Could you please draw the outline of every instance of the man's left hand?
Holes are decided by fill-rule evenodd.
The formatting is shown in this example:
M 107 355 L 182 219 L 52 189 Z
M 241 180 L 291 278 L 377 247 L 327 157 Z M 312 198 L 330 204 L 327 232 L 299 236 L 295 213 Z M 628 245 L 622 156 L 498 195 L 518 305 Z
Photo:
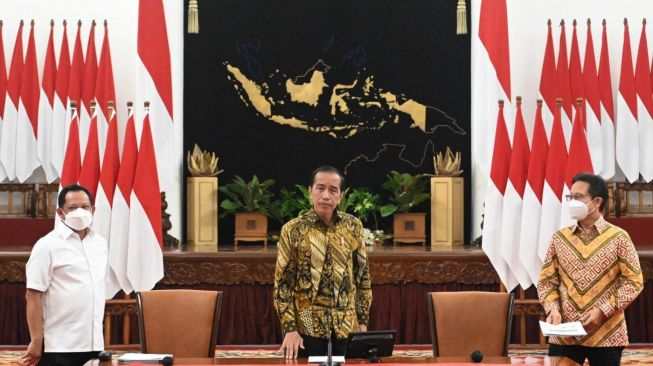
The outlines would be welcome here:
M 583 326 L 588 332 L 591 331 L 605 322 L 606 318 L 603 312 L 599 308 L 595 308 L 584 314 L 581 318 L 581 321 Z
M 359 332 L 367 332 L 367 325 L 359 325 Z

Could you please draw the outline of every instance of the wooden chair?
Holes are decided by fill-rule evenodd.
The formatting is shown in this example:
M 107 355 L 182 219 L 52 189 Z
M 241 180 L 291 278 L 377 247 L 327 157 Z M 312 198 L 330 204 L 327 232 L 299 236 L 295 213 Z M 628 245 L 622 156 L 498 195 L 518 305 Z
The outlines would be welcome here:
M 143 353 L 171 353 L 174 357 L 199 358 L 214 358 L 223 292 L 213 291 L 187 290 L 156 290 L 137 293 L 139 313 L 138 314 L 141 349 Z
M 473 351 L 477 350 L 482 352 L 484 356 L 507 356 L 511 329 L 512 317 L 513 295 L 509 293 L 481 292 L 432 292 L 427 294 L 427 299 L 430 318 L 430 328 L 434 357 L 465 356 L 470 356 Z

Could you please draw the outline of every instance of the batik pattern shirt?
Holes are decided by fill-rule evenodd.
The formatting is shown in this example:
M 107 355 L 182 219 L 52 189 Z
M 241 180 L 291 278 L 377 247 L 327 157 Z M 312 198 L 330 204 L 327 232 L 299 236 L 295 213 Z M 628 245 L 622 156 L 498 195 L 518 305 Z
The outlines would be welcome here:
M 304 335 L 320 338 L 327 338 L 330 330 L 340 339 L 346 338 L 350 332 L 357 330 L 359 325 L 368 325 L 372 296 L 368 260 L 363 241 L 361 221 L 353 216 L 342 212 L 336 212 L 332 225 L 325 224 L 314 211 L 310 212 L 288 222 L 282 228 L 280 237 L 275 271 L 274 294 L 274 302 L 284 334 L 295 330 Z
M 560 230 L 554 234 L 545 258 L 538 285 L 538 296 L 547 314 L 555 308 L 560 312 L 563 322 L 579 321 L 584 314 L 597 307 L 603 312 L 607 320 L 583 337 L 550 337 L 549 342 L 555 344 L 600 347 L 627 346 L 628 342 L 627 328 L 624 318 L 624 309 L 636 298 L 643 288 L 643 278 L 637 252 L 628 234 L 622 229 L 607 222 L 604 218 L 600 217 L 591 228 L 584 230 L 575 225 Z

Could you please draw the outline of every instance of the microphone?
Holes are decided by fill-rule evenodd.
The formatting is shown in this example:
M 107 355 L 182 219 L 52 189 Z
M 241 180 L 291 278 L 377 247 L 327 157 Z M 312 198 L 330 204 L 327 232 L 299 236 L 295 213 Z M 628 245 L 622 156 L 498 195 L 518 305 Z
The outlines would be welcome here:
M 106 351 L 101 351 L 98 355 L 98 360 L 101 361 L 111 361 L 112 357 L 112 354 L 109 352 L 105 350 Z
M 320 366 L 341 366 L 341 364 L 337 362 L 333 362 L 332 357 L 332 333 L 334 332 L 333 327 L 333 321 L 331 312 L 331 308 L 327 309 L 328 313 L 328 320 L 329 324 L 328 329 L 327 357 L 326 362 L 321 363 Z M 330 281 L 331 286 L 332 294 L 334 294 L 334 307 L 336 304 L 337 300 L 333 278 L 332 277 Z
M 483 354 L 481 351 L 477 350 L 476 350 L 471 353 L 471 358 L 474 363 L 479 363 L 481 362 L 483 358 Z

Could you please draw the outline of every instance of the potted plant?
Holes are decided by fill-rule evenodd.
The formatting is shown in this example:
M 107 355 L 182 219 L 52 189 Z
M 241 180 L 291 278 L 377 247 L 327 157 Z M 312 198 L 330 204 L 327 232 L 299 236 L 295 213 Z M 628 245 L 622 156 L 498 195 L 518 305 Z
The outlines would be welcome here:
M 270 215 L 271 201 L 273 194 L 270 189 L 275 182 L 271 179 L 260 181 L 256 175 L 248 182 L 236 175 L 232 182 L 221 187 L 219 189 L 226 197 L 222 202 L 220 206 L 223 210 L 221 217 L 231 214 L 235 215 L 235 236 L 234 244 L 237 245 L 239 241 L 263 241 L 267 246 L 267 232 L 268 216 Z
M 435 175 L 430 175 L 431 205 L 431 246 L 443 246 L 450 247 L 464 244 L 464 178 L 460 176 L 463 172 L 460 168 L 461 164 L 461 156 L 460 151 L 454 154 L 448 146 L 444 154 L 440 152 L 433 158 L 434 164 Z
M 187 179 L 187 221 L 188 245 L 198 251 L 217 251 L 218 239 L 218 175 L 223 171 L 218 169 L 218 158 L 215 153 L 201 150 L 199 146 L 195 144 L 193 152 L 187 152 L 187 165 L 190 175 Z
M 375 246 L 382 245 L 386 237 L 384 231 L 379 229 L 377 214 L 379 213 L 381 207 L 379 195 L 375 194 L 364 188 L 355 188 L 345 190 L 343 198 L 339 205 L 339 210 L 350 213 L 360 219 L 364 226 L 363 235 L 363 239 L 366 246 Z
M 294 191 L 283 187 L 280 191 L 278 200 L 274 201 L 270 208 L 270 216 L 279 221 L 279 223 L 283 224 L 311 210 L 312 208 L 312 204 L 307 187 L 296 183 Z
M 425 213 L 415 213 L 409 212 L 415 207 L 430 198 L 427 192 L 427 183 L 422 174 L 413 175 L 406 173 L 399 173 L 395 171 L 391 171 L 382 187 L 390 192 L 389 203 L 380 208 L 381 217 L 387 217 L 393 214 L 393 245 L 399 242 L 408 243 L 420 243 L 425 244 Z

